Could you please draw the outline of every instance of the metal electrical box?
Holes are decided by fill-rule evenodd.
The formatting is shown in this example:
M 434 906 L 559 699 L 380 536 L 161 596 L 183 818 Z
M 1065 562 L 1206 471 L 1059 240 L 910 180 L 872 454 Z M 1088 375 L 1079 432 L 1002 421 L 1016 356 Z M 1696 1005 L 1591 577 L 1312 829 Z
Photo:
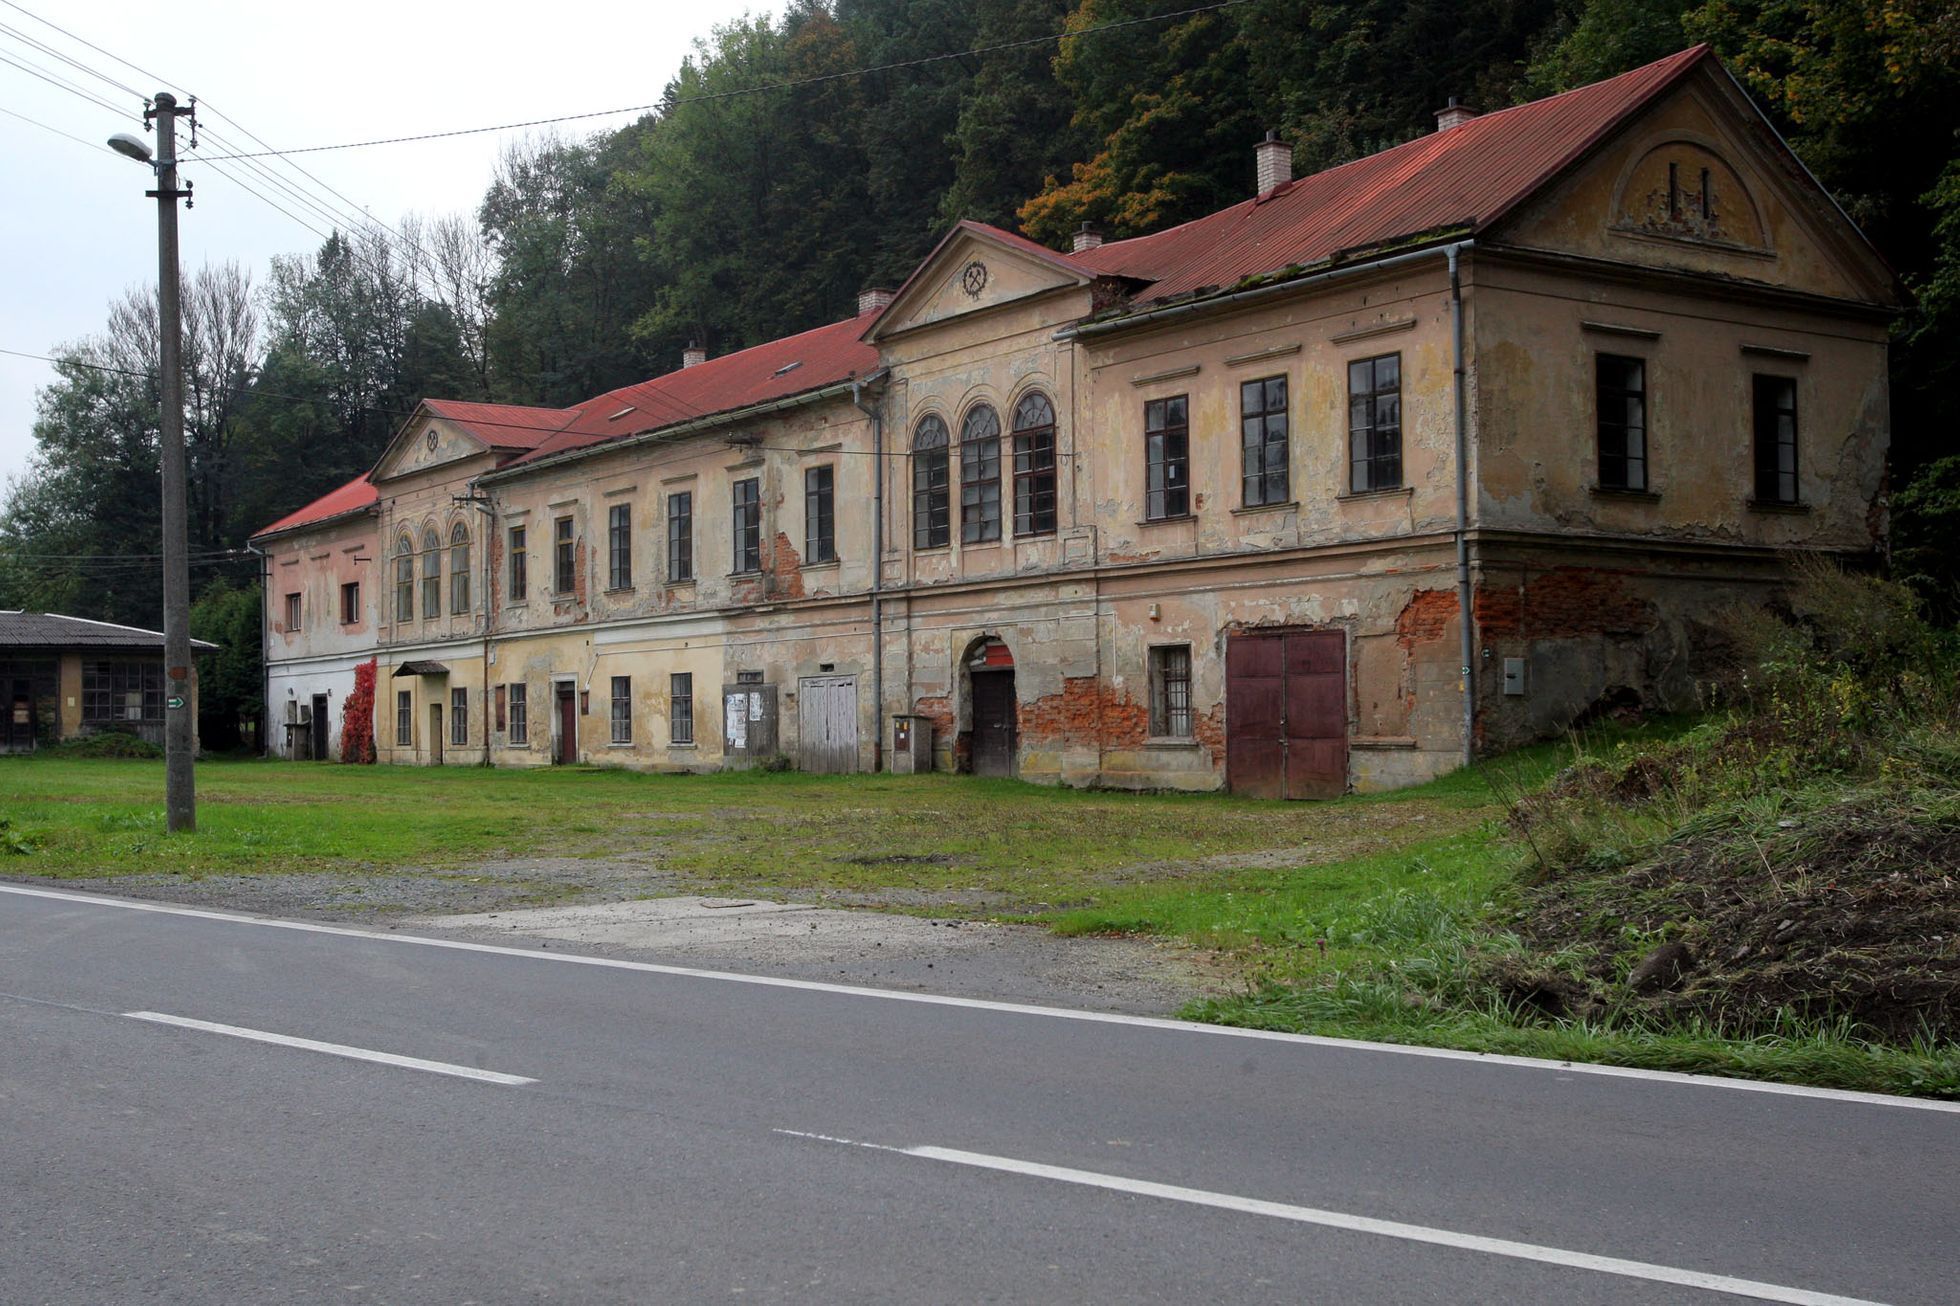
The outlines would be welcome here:
M 723 722 L 725 763 L 734 769 L 771 761 L 778 753 L 776 686 L 757 683 L 723 685 Z
M 1507 696 L 1523 696 L 1526 692 L 1526 659 L 1519 657 L 1506 657 L 1503 661 L 1503 693 Z
M 892 719 L 892 735 L 889 766 L 892 772 L 902 774 L 917 774 L 930 772 L 933 768 L 933 729 L 931 718 L 914 715 L 895 715 Z

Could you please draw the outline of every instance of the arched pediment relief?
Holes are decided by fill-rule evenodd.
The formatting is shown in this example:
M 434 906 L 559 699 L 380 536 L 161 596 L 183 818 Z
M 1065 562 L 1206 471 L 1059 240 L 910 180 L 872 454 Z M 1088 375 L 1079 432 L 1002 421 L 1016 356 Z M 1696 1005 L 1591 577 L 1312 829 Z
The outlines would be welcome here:
M 1678 240 L 1760 254 L 1772 253 L 1767 228 L 1755 198 L 1739 171 L 1727 162 L 1708 140 L 1683 135 L 1662 141 L 1640 154 L 1624 173 L 1616 189 L 1609 228 L 1618 234 Z

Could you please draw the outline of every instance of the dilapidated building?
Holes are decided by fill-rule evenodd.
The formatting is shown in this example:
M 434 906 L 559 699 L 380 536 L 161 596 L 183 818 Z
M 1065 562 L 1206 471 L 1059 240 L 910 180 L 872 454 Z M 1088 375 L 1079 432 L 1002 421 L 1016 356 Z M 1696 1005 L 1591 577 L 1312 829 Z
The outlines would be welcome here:
M 1861 555 L 1882 543 L 1891 272 L 1710 53 L 1699 47 L 1595 86 L 1484 116 L 1447 109 L 1431 136 L 1298 180 L 1283 141 L 1255 145 L 1255 191 L 1241 204 L 1167 231 L 1106 243 L 1085 229 L 1066 253 L 978 223 L 959 223 L 896 292 L 868 291 L 855 318 L 715 359 L 692 350 L 677 371 L 560 411 L 428 400 L 364 477 L 265 532 L 270 682 L 317 719 L 359 659 L 379 662 L 375 731 L 383 760 L 511 765 L 577 761 L 698 770 L 785 755 L 810 770 L 955 769 L 1051 781 L 1309 796 L 1408 783 L 1559 727 L 1603 703 L 1689 704 L 1726 606 L 1764 600 L 1793 550 Z

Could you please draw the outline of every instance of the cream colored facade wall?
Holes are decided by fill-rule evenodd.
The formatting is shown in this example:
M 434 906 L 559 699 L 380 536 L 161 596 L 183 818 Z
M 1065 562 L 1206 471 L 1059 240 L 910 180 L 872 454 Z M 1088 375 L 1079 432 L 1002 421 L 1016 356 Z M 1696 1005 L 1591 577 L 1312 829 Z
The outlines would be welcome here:
M 930 719 L 941 770 L 970 761 L 974 659 L 1001 645 L 1014 670 L 1019 775 L 1048 782 L 1212 789 L 1227 782 L 1226 652 L 1235 633 L 1281 628 L 1340 632 L 1350 785 L 1384 788 L 1441 774 L 1463 758 L 1465 675 L 1481 704 L 1471 748 L 1504 747 L 1625 699 L 1676 707 L 1691 699 L 1724 604 L 1762 601 L 1788 548 L 1863 551 L 1876 542 L 1887 423 L 1884 336 L 1869 265 L 1745 133 L 1722 129 L 1722 91 L 1704 79 L 1670 100 L 1461 258 L 1467 468 L 1458 464 L 1453 296 L 1443 253 L 1113 332 L 1072 332 L 1111 292 L 1053 260 L 962 230 L 902 291 L 873 334 L 888 374 L 865 393 L 883 425 L 841 396 L 674 438 L 629 442 L 524 472 L 492 476 L 494 455 L 442 425 L 407 430 L 379 474 L 377 731 L 386 761 L 544 765 L 561 758 L 558 690 L 573 692 L 572 760 L 659 770 L 710 769 L 735 762 L 721 695 L 751 671 L 776 694 L 778 750 L 799 757 L 802 707 L 820 679 L 854 697 L 858 768 L 875 767 L 895 713 Z M 1598 492 L 1594 368 L 1601 351 L 1647 361 L 1652 492 L 1635 497 Z M 1357 494 L 1350 487 L 1348 367 L 1390 353 L 1400 360 L 1402 484 Z M 1760 371 L 1797 380 L 1802 495 L 1795 511 L 1752 505 L 1750 377 Z M 1037 389 L 1055 408 L 1057 519 L 1052 533 L 1015 535 L 1012 413 Z M 1242 502 L 1240 384 L 1286 378 L 1289 494 L 1279 505 Z M 1146 521 L 1144 405 L 1176 394 L 1189 400 L 1190 512 Z M 1001 418 L 1001 540 L 962 541 L 960 429 L 981 403 Z M 950 543 L 915 546 L 912 439 L 929 414 L 949 429 Z M 1192 728 L 1183 739 L 1153 734 L 1151 661 L 1163 647 L 1189 650 Z M 752 476 L 762 483 L 761 567 L 732 575 L 732 484 Z M 836 563 L 808 558 L 804 472 L 834 469 Z M 1475 644 L 1465 668 L 1456 555 L 1459 478 L 1467 478 Z M 674 493 L 693 495 L 694 578 L 669 580 L 666 506 Z M 449 612 L 448 530 L 467 522 L 475 570 L 469 611 Z M 421 531 L 432 524 L 442 539 L 444 612 L 421 614 Z M 412 619 L 394 622 L 392 556 L 404 527 L 417 549 Z M 630 510 L 630 584 L 611 583 L 609 512 Z M 693 676 L 694 739 L 672 742 L 671 676 Z M 467 745 L 430 737 L 458 688 L 471 705 Z M 630 739 L 612 738 L 613 678 L 631 681 Z M 526 530 L 527 594 L 510 594 L 511 527 Z M 572 525 L 571 583 L 554 583 L 555 522 Z M 511 738 L 509 689 L 527 688 L 529 737 Z M 1655 192 L 1691 168 L 1693 200 Z M 441 662 L 444 674 L 392 677 L 404 662 Z M 407 737 L 394 739 L 399 692 L 410 694 Z M 880 484 L 885 549 L 873 558 Z

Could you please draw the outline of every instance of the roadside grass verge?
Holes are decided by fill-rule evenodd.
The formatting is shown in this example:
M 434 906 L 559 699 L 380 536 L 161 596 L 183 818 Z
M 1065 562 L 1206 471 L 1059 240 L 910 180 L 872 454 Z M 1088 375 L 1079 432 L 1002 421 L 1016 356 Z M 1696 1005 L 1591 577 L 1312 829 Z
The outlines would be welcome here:
M 463 870 L 499 858 L 609 856 L 633 859 L 702 891 L 846 898 L 911 910 L 1012 916 L 1094 901 L 1108 886 L 1202 875 L 1214 859 L 1328 861 L 1472 826 L 1496 809 L 1496 792 L 1457 780 L 1422 792 L 1325 804 L 1278 805 L 1223 796 L 1086 791 L 948 776 L 828 776 L 759 772 L 663 776 L 603 768 L 502 769 L 326 766 L 304 763 L 220 760 L 199 763 L 199 831 L 184 839 L 164 833 L 160 761 L 0 758 L 0 875 L 63 878 L 156 874 L 211 875 Z

